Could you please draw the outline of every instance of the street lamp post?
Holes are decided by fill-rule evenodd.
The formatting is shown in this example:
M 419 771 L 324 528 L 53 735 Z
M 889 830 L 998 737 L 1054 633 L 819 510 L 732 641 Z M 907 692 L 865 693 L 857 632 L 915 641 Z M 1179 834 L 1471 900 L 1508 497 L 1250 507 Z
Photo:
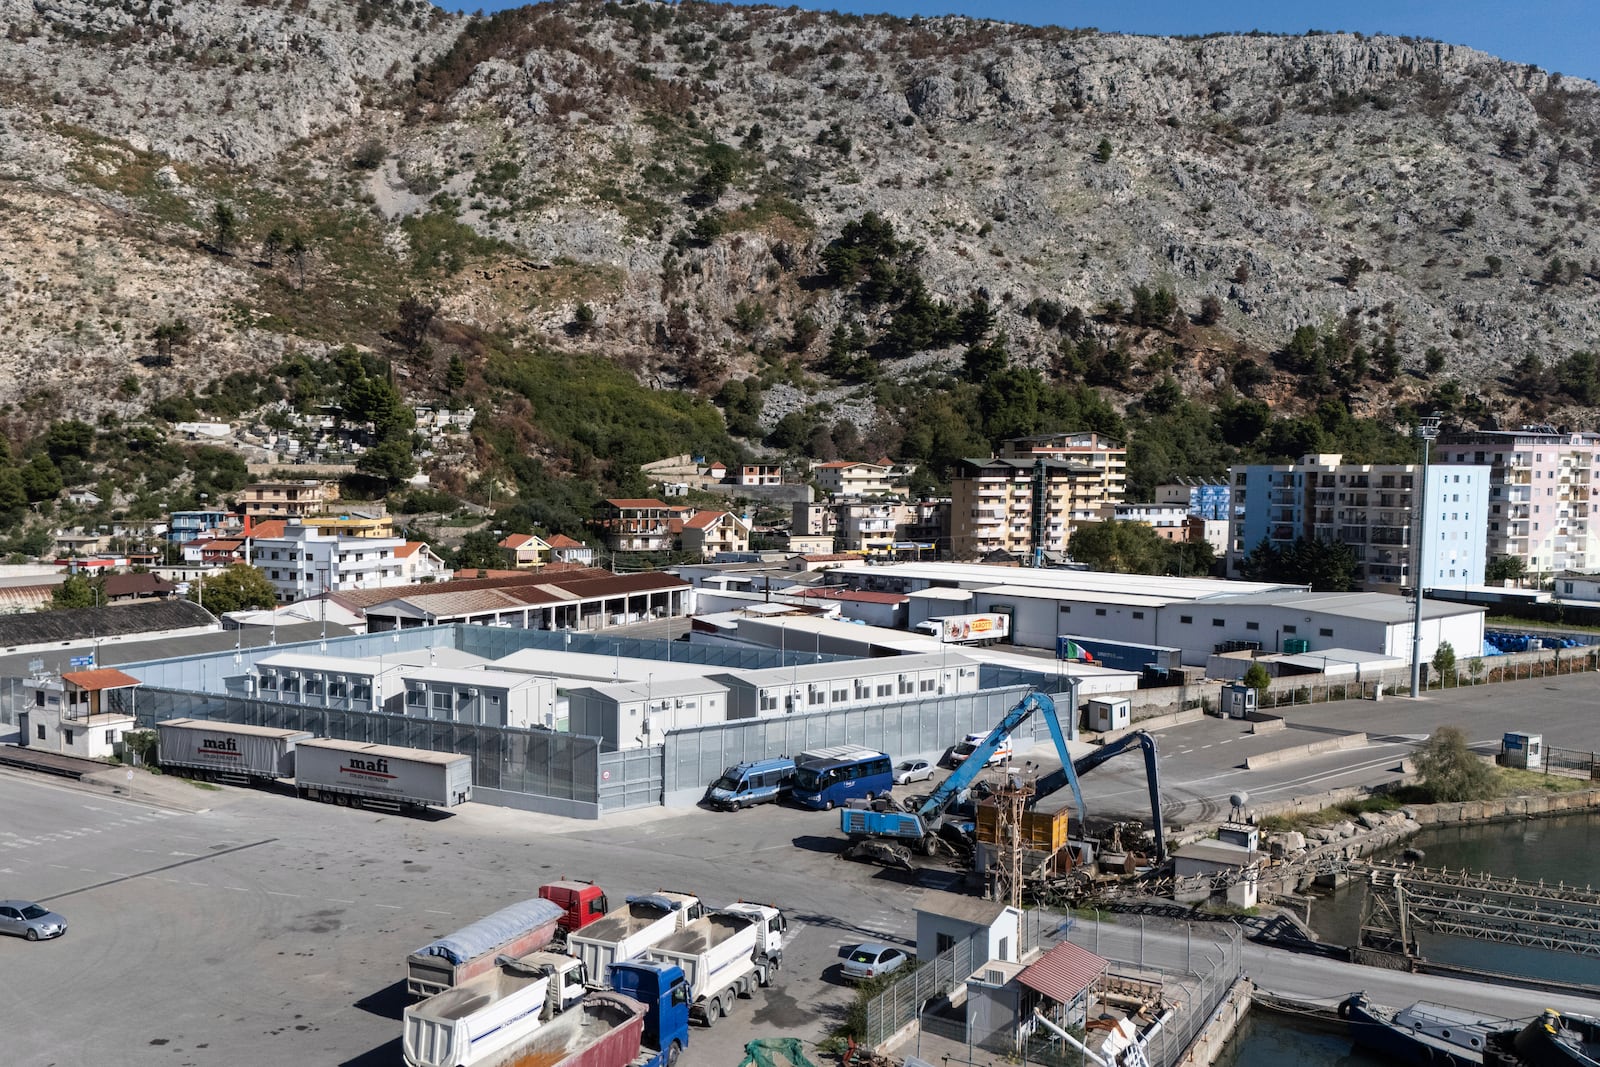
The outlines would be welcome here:
M 1440 417 L 1436 414 L 1421 417 L 1415 429 L 1415 435 L 1422 440 L 1422 465 L 1420 486 L 1413 497 L 1418 503 L 1418 532 L 1413 554 L 1412 578 L 1413 612 L 1413 625 L 1410 688 L 1410 696 L 1415 700 L 1421 693 L 1421 635 L 1423 588 L 1423 564 L 1427 532 L 1426 521 L 1428 499 L 1427 482 L 1430 442 L 1438 436 Z

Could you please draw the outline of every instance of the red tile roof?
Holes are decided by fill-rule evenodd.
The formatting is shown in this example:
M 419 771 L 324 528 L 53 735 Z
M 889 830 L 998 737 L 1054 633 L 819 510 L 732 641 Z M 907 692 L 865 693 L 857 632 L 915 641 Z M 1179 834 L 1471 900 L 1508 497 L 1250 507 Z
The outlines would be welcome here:
M 140 680 L 117 669 L 105 668 L 61 674 L 63 680 L 85 690 L 94 691 L 142 685 Z
M 668 509 L 668 505 L 661 501 L 653 498 L 620 498 L 616 499 L 607 499 L 604 503 L 619 509 Z
M 425 546 L 425 542 L 412 541 L 408 541 L 396 548 L 393 553 L 395 558 L 408 558 L 416 553 Z
M 508 535 L 499 542 L 499 547 L 515 550 L 521 548 L 529 543 L 538 539 L 533 535 L 529 534 L 514 533 Z
M 1019 973 L 1016 980 L 1059 1003 L 1070 1004 L 1108 968 L 1108 960 L 1068 942 L 1062 942 Z
M 712 512 L 705 511 L 698 513 L 692 518 L 684 522 L 684 528 L 705 529 L 720 523 L 726 517 L 730 517 L 730 513 L 721 511 Z
M 553 548 L 580 548 L 585 547 L 583 543 L 565 535 L 559 534 L 547 539 L 547 544 Z

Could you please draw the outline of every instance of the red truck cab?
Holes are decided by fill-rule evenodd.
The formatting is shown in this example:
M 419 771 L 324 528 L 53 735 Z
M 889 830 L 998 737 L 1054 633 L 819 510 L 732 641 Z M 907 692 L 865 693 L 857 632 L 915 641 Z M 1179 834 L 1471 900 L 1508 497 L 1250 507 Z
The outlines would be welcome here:
M 568 880 L 542 885 L 538 890 L 540 898 L 548 900 L 562 908 L 564 914 L 558 922 L 558 928 L 565 933 L 570 933 L 586 926 L 605 915 L 609 907 L 603 889 L 589 882 Z

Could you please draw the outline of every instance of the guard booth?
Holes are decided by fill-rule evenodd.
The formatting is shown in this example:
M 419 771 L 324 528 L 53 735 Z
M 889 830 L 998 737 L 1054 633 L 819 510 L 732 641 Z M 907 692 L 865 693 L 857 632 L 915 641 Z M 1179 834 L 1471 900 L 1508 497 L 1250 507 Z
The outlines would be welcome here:
M 1501 761 L 1503 766 L 1526 769 L 1541 769 L 1543 765 L 1542 735 L 1516 732 L 1508 732 L 1503 735 Z
M 1258 691 L 1253 687 L 1241 684 L 1225 685 L 1221 692 L 1221 709 L 1224 717 L 1235 719 L 1246 719 L 1256 712 L 1258 703 Z
M 1106 732 L 1127 728 L 1131 722 L 1131 702 L 1129 698 L 1095 698 L 1089 700 L 1087 712 L 1089 730 L 1096 732 Z

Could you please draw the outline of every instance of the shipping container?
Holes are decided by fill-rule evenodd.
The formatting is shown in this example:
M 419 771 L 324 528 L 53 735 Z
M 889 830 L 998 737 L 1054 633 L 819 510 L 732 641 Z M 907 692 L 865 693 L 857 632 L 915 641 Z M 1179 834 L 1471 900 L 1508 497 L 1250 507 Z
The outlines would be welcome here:
M 183 718 L 157 722 L 159 742 L 158 762 L 162 767 L 197 772 L 206 777 L 257 779 L 292 778 L 295 771 L 295 752 L 298 745 L 314 739 L 315 735 L 306 731 Z
M 471 799 L 472 764 L 469 755 L 403 748 L 335 739 L 316 739 L 296 744 L 295 778 L 297 789 L 302 797 L 340 803 L 394 809 L 422 806 L 453 807 Z

